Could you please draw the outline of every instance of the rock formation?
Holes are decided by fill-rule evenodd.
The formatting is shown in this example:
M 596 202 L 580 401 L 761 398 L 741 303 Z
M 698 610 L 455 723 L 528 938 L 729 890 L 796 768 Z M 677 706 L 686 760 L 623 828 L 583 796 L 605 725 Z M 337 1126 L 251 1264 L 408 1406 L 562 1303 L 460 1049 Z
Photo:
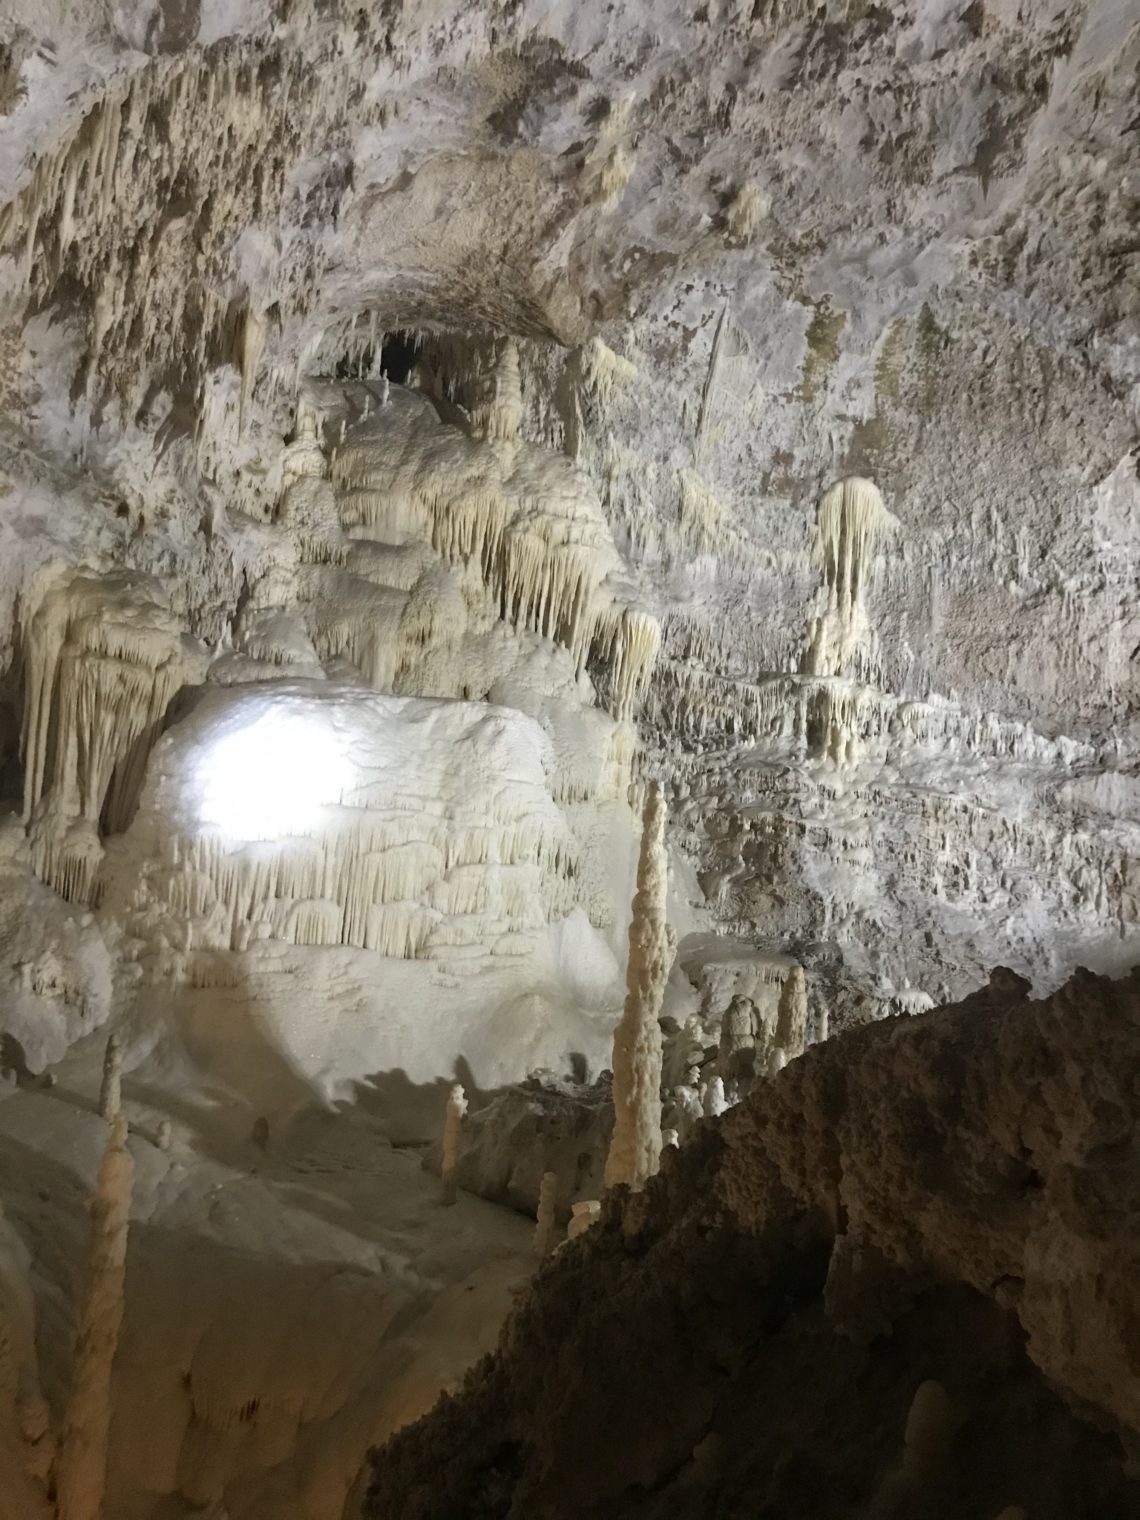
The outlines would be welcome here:
M 664 841 L 664 802 L 660 787 L 655 781 L 648 787 L 643 816 L 637 876 L 637 891 L 633 901 L 624 1011 L 614 1037 L 613 1072 L 614 1130 L 603 1176 L 607 1187 L 625 1185 L 638 1192 L 658 1169 L 661 1147 L 661 1085 L 662 1051 L 659 1017 L 673 952 L 666 921 L 667 863 Z
M 1014 1506 L 1046 1518 L 1131 1514 L 1140 1490 L 1126 1455 L 1140 1430 L 1140 1366 L 1136 1363 L 1134 1278 L 1140 1246 L 1126 1154 L 1136 1125 L 1135 1085 L 1140 1073 L 1140 983 L 1079 976 L 1041 1002 L 993 984 L 950 1010 L 877 1024 L 819 1044 L 687 1145 L 642 1196 L 616 1195 L 586 1243 L 557 1257 L 516 1311 L 497 1352 L 472 1373 L 464 1389 L 378 1454 L 367 1514 L 491 1516 L 512 1509 L 550 1516 L 732 1513 L 737 1504 L 829 1518 L 870 1512 L 893 1471 L 907 1476 L 892 1492 L 893 1513 L 960 1520 Z M 874 1306 L 872 1328 L 855 1329 L 858 1309 Z M 667 1420 L 656 1393 L 674 1389 Z
M 613 1413 L 578 1411 L 580 1471 L 535 1500 L 509 1434 L 484 1485 L 450 1507 L 465 1517 L 521 1484 L 517 1511 L 821 1514 L 938 1505 L 977 1520 L 1126 1505 L 1115 1449 L 1079 1425 L 1078 1399 L 1105 1412 L 1095 1366 L 1127 1389 L 1130 1291 L 1089 1261 L 1132 1217 L 1104 1174 L 1121 1134 L 1077 1157 L 1065 1188 L 1049 1145 L 1080 1147 L 1089 1095 L 1055 1088 L 1076 1057 L 1059 1029 L 1023 1084 L 981 1121 L 1018 989 L 1044 999 L 1080 966 L 1116 976 L 1140 960 L 1138 331 L 1137 20 L 1129 0 L 813 5 L 801 0 L 370 5 L 355 0 L 5 0 L 0 6 L 0 1200 L 0 1507 L 50 1508 L 93 1179 L 127 1085 L 137 1164 L 128 1294 L 113 1378 L 97 1326 L 81 1343 L 92 1388 L 65 1453 L 60 1497 L 116 1520 L 346 1520 L 362 1507 L 366 1450 L 426 1411 L 490 1345 L 524 1277 L 589 1286 L 538 1357 L 556 1384 L 570 1358 L 609 1371 L 637 1438 L 621 1461 L 606 1454 Z M 952 1408 L 949 1456 L 935 1477 L 916 1433 L 937 1384 Z M 962 1451 L 1016 1448 L 1005 1489 Z M 961 1002 L 1000 963 L 1011 970 L 981 1001 Z M 781 1336 L 794 1379 L 756 1349 Z M 950 1134 L 944 1086 L 975 1127 Z M 815 1460 L 825 1430 L 852 1456 Z

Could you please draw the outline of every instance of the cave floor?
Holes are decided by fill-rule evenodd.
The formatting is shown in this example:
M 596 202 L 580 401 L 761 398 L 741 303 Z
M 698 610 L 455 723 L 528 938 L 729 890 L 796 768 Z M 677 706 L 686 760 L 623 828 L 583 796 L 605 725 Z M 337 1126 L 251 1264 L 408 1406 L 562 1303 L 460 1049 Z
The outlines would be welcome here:
M 515 1291 L 532 1272 L 530 1221 L 463 1193 L 454 1208 L 441 1205 L 439 1180 L 423 1169 L 418 1147 L 393 1147 L 376 1116 L 358 1104 L 301 1110 L 279 1136 L 241 1132 L 226 1093 L 197 1091 L 146 1064 L 123 1079 L 124 1102 L 136 1165 L 123 1330 L 117 1355 L 108 1512 L 123 1520 L 172 1520 L 181 1515 L 225 1513 L 229 1520 L 340 1520 L 369 1448 L 423 1412 L 494 1343 Z M 103 1040 L 95 1035 L 57 1067 L 55 1086 L 9 1088 L 0 1104 L 0 1186 L 8 1217 L 31 1250 L 41 1380 L 53 1410 L 64 1407 L 75 1309 L 87 1243 L 87 1209 L 106 1131 L 95 1109 Z M 172 1123 L 169 1150 L 155 1144 L 161 1119 Z

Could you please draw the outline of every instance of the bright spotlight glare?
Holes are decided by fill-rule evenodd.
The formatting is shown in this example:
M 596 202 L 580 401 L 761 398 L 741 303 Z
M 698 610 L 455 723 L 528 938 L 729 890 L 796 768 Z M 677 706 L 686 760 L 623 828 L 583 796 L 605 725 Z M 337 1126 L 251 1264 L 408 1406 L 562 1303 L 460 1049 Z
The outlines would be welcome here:
M 350 779 L 350 766 L 336 735 L 313 714 L 269 711 L 238 729 L 222 733 L 211 742 L 200 764 L 198 816 L 202 826 L 218 830 L 235 841 L 271 840 L 311 832 L 325 806 L 339 804 Z

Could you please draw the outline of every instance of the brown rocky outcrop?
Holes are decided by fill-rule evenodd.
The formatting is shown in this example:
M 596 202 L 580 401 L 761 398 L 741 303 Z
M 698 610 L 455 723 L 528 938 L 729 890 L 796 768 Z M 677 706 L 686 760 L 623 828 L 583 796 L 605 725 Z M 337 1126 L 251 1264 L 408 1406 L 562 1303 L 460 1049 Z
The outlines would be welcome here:
M 1140 1084 L 1140 977 L 1113 982 L 1081 972 L 1050 998 L 1029 1000 L 1023 983 L 996 972 L 989 987 L 952 1008 L 867 1026 L 814 1047 L 718 1122 L 704 1124 L 641 1197 L 611 1192 L 600 1225 L 556 1254 L 507 1325 L 498 1351 L 472 1371 L 463 1390 L 378 1453 L 366 1515 L 419 1520 L 592 1516 L 905 1517 L 988 1520 L 1016 1504 L 1035 1520 L 1113 1520 L 1140 1515 L 1140 1483 L 1127 1461 L 1140 1433 L 1140 1173 L 1136 1163 Z M 950 1413 L 945 1460 L 913 1488 L 903 1435 L 917 1389 L 932 1379 L 947 1391 Z

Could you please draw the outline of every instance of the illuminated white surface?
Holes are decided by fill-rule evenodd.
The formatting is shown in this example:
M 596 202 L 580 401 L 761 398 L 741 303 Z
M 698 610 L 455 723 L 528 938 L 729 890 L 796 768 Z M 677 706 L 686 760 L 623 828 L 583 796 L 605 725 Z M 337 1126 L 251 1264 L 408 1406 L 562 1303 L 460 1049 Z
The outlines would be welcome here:
M 318 712 L 304 713 L 269 710 L 239 728 L 224 731 L 211 743 L 198 765 L 198 808 L 200 825 L 236 841 L 273 840 L 308 833 L 318 825 L 324 807 L 339 805 L 351 779 L 351 765 L 339 736 Z

